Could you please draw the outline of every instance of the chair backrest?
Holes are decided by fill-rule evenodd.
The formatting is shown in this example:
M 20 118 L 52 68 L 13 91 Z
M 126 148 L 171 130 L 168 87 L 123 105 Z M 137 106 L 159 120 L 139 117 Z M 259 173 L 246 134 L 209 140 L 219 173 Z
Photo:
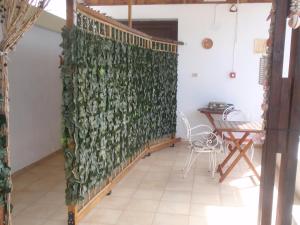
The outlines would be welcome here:
M 231 106 L 227 107 L 224 111 L 222 115 L 222 120 L 227 120 L 227 116 L 230 112 L 234 110 L 234 106 Z
M 213 132 L 213 130 L 210 126 L 206 125 L 199 124 L 199 125 L 192 127 L 188 119 L 183 112 L 179 111 L 178 110 L 178 114 L 179 114 L 181 119 L 183 122 L 186 129 L 186 137 L 189 142 L 192 143 L 192 142 L 195 138 L 197 139 L 200 133 L 202 133 L 209 132 L 207 133 Z
M 178 111 L 179 114 L 181 119 L 183 122 L 185 126 L 186 130 L 186 136 L 189 141 L 191 138 L 191 127 L 190 123 L 185 115 L 182 111 Z
M 222 141 L 218 135 L 212 132 L 201 132 L 197 139 L 197 142 L 195 143 L 199 142 L 201 143 L 203 148 L 209 149 L 216 148 L 220 143 L 221 145 Z
M 240 110 L 234 110 L 230 112 L 229 112 L 226 117 L 226 120 L 229 121 L 247 121 L 247 116 Z

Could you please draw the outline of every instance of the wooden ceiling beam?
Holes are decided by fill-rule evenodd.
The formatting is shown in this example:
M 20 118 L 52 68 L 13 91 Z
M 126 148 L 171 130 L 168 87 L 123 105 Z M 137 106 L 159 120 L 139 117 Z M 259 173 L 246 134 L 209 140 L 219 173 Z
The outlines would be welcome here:
M 145 5 L 166 4 L 212 4 L 217 3 L 221 4 L 228 3 L 232 4 L 237 2 L 237 0 L 218 1 L 196 0 L 132 0 L 132 4 L 135 5 Z M 84 0 L 85 4 L 88 5 L 115 5 L 128 5 L 128 0 Z M 240 0 L 240 3 L 270 3 L 273 1 L 271 0 Z

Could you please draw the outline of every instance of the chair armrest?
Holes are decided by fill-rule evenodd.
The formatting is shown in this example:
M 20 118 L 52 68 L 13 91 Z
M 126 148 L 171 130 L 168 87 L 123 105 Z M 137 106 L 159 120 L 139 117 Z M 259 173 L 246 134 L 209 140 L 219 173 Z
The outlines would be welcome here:
M 222 140 L 220 140 L 220 139 L 215 133 L 211 132 L 202 132 L 198 133 L 191 135 L 191 138 L 196 137 L 200 137 L 193 140 L 197 142 L 198 141 L 204 145 L 209 148 L 214 148 L 218 146 L 220 144 L 222 144 Z

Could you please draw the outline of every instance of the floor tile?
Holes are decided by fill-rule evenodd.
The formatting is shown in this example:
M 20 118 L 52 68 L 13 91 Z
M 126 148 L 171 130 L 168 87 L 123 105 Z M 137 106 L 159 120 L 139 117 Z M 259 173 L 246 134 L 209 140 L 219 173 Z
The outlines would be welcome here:
M 154 217 L 155 214 L 154 213 L 146 212 L 134 211 L 130 210 L 132 211 L 124 211 L 120 217 L 118 223 L 116 224 L 121 225 L 152 225 L 152 224 Z
M 130 200 L 130 198 L 117 197 L 111 196 L 107 196 L 96 206 L 100 208 L 104 208 L 113 209 L 122 210 L 126 208 Z
M 49 191 L 51 192 L 46 193 L 43 197 L 36 202 L 37 204 L 41 203 L 39 204 L 47 203 L 55 205 L 61 206 L 65 205 L 65 193 L 63 192 L 53 192 Z
M 219 205 L 221 204 L 221 200 L 219 195 L 214 194 L 198 193 L 193 193 L 192 196 L 192 203 L 197 203 L 211 205 Z
M 113 189 L 112 194 L 113 196 L 120 197 L 124 197 L 129 198 L 133 196 L 136 192 L 136 189 L 134 188 L 130 188 L 119 186 L 117 186 L 117 187 Z
M 189 216 L 184 215 L 180 215 L 168 214 L 157 213 L 155 216 L 153 223 L 153 225 L 188 225 L 189 223 Z
M 43 225 L 66 225 L 67 223 L 67 221 L 65 220 L 49 220 L 45 222 L 44 221 Z
M 192 191 L 193 187 L 193 183 L 187 182 L 189 183 L 181 182 L 183 183 L 175 182 L 171 181 L 173 182 L 169 182 L 166 187 L 166 190 L 173 191 Z
M 15 204 L 19 204 L 17 203 L 29 205 L 34 203 L 41 199 L 46 193 L 47 192 L 41 191 L 19 191 L 21 192 L 17 192 L 13 193 L 12 198 L 12 203 Z
M 30 215 L 32 218 L 41 219 L 49 219 L 52 215 L 53 217 L 56 210 L 56 205 L 50 204 L 31 204 L 18 215 L 21 217 L 25 217 Z
M 190 215 L 195 216 L 202 217 L 206 217 L 207 215 L 207 205 L 203 204 L 198 204 L 192 203 L 190 207 Z
M 170 172 L 172 170 L 172 166 L 163 166 L 159 165 L 161 166 L 155 165 L 154 167 L 154 165 L 150 167 L 149 172 L 158 172 L 156 173 L 163 172 Z
M 159 200 L 161 199 L 164 192 L 164 189 L 154 189 L 140 188 L 139 190 L 138 188 L 132 196 L 132 198 L 137 199 L 144 199 L 155 200 Z
M 162 197 L 162 200 L 165 201 L 177 202 L 186 203 L 190 203 L 191 199 L 192 193 L 187 191 L 165 191 L 165 192 Z
M 220 189 L 219 185 L 208 183 L 194 183 L 193 188 L 193 192 L 199 193 L 214 194 L 218 194 L 220 193 Z
M 95 224 L 99 224 L 100 223 L 113 225 L 117 223 L 122 213 L 122 211 L 121 210 L 117 210 L 100 208 L 95 208 L 84 218 L 82 222 Z
M 19 216 L 15 218 L 13 218 L 13 224 L 16 225 L 44 225 L 44 224 L 48 220 L 44 219 L 39 218 L 39 219 L 31 217 L 32 216 L 23 217 L 25 216 Z
M 158 208 L 158 212 L 160 213 L 177 214 L 189 215 L 190 208 L 190 204 L 188 203 L 168 202 L 170 201 L 161 201 Z
M 144 177 L 143 181 L 149 180 L 150 181 L 154 180 L 161 181 L 168 181 L 170 174 L 170 172 L 150 172 Z
M 206 217 L 202 217 L 190 216 L 189 219 L 189 225 L 214 225 L 209 223 L 208 222 Z M 218 225 L 220 224 L 215 224 Z
M 154 200 L 136 199 L 131 199 L 128 203 L 126 207 L 126 210 L 138 211 L 149 212 L 155 212 L 159 205 L 159 201 Z
M 139 188 L 144 189 L 162 189 L 166 188 L 168 182 L 167 181 L 153 180 L 147 180 L 143 181 L 140 185 Z

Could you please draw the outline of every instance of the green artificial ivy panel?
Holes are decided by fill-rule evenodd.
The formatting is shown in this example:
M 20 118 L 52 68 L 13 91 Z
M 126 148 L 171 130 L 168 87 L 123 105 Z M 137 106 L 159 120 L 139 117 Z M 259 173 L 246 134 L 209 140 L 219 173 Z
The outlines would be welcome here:
M 123 165 L 139 151 L 151 141 L 176 133 L 176 103 L 177 81 L 177 54 L 156 51 L 122 43 L 101 37 L 75 27 L 71 30 L 64 29 L 62 34 L 63 38 L 62 46 L 64 57 L 64 63 L 61 68 L 63 87 L 63 135 L 62 140 L 65 156 L 65 167 L 67 184 L 66 193 L 66 204 L 76 204 L 84 200 L 88 193 L 102 184 L 113 175 L 114 171 Z
M 7 141 L 6 133 L 4 132 L 6 129 L 7 124 L 6 123 L 6 118 L 4 114 L 0 114 L 0 131 L 1 129 L 0 138 L 0 206 L 4 206 L 7 202 L 6 200 L 7 196 L 11 191 L 11 183 L 9 178 L 11 169 L 7 164 L 7 148 L 6 139 Z
M 7 200 L 8 196 L 11 192 L 11 182 L 10 177 L 11 169 L 8 164 L 7 139 L 7 121 L 6 116 L 3 111 L 0 114 L 0 207 L 4 206 L 7 211 L 8 207 L 8 203 L 9 205 L 11 203 Z M 0 104 L 3 105 L 3 101 L 4 101 L 2 94 L 0 94 Z M 0 78 L 2 75 L 2 68 L 0 68 Z

